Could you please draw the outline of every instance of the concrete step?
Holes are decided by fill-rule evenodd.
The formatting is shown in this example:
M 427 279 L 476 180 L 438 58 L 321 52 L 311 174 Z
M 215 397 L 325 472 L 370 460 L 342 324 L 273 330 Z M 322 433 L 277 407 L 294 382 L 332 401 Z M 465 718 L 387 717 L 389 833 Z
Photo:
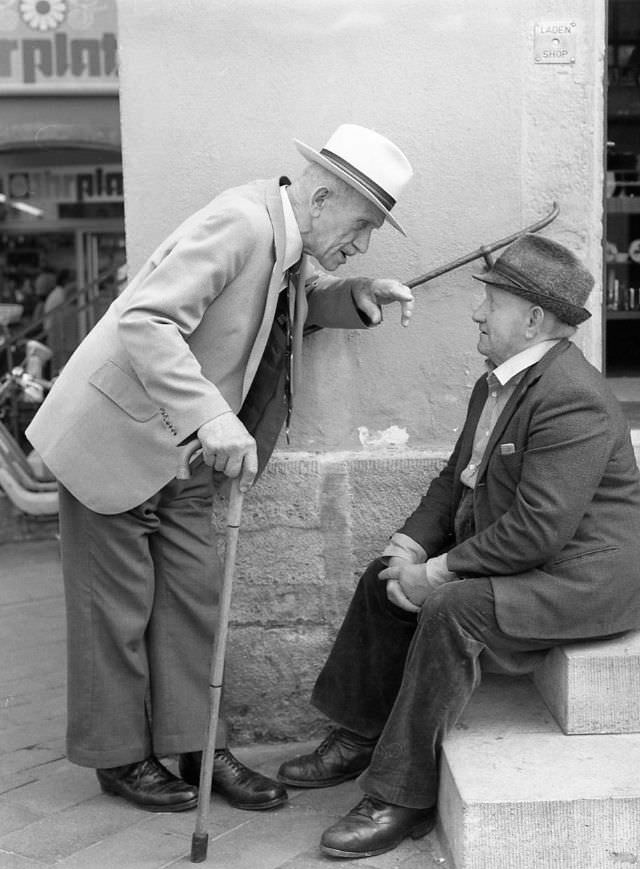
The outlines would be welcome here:
M 640 863 L 640 734 L 596 735 L 564 735 L 530 680 L 488 676 L 466 712 L 443 746 L 439 808 L 439 834 L 455 869 L 615 869 Z
M 544 663 L 535 674 L 535 684 L 564 732 L 568 734 L 640 733 L 640 630 L 613 640 L 574 644 L 555 648 L 547 656 Z

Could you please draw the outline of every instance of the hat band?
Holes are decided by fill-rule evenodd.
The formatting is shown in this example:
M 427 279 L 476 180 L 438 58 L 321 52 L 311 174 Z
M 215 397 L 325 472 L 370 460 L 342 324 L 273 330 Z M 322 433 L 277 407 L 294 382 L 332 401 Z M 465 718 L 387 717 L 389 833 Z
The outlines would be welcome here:
M 396 203 L 395 199 L 371 179 L 347 161 L 328 149 L 324 148 L 319 152 L 344 171 L 351 175 L 373 195 L 377 198 L 386 210 L 390 211 Z
M 560 298 L 549 293 L 527 275 L 526 282 L 519 272 L 505 264 L 496 262 L 493 267 L 493 272 L 503 275 L 514 286 L 522 290 L 526 291 L 552 303 L 571 309 L 577 312 L 584 312 L 585 308 L 568 300 Z M 502 286 L 508 290 L 508 283 Z

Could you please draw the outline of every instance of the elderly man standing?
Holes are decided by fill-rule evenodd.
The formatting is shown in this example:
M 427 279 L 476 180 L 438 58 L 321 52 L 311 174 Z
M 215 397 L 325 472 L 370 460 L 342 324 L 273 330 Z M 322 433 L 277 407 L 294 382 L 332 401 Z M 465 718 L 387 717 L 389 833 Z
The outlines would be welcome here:
M 386 221 L 403 231 L 390 211 L 413 174 L 406 157 L 391 141 L 371 130 L 349 123 L 338 128 L 321 151 L 296 142 L 307 163 L 299 177 L 258 181 L 224 192 L 178 227 L 155 251 L 71 357 L 26 433 L 60 483 L 60 521 L 68 632 L 68 759 L 96 769 L 101 788 L 150 811 L 180 811 L 195 807 L 208 703 L 208 668 L 221 576 L 215 554 L 211 515 L 213 488 L 211 467 L 239 481 L 245 491 L 267 460 L 291 406 L 291 396 L 300 379 L 300 348 L 304 326 L 364 328 L 382 321 L 380 306 L 399 301 L 402 324 L 408 324 L 414 300 L 409 289 L 397 280 L 358 278 L 339 280 L 313 268 L 310 256 L 328 273 L 367 250 L 372 232 Z M 228 751 L 222 726 L 214 762 L 214 789 L 241 809 L 271 809 L 288 798 L 283 785 L 247 769 Z M 188 480 L 177 479 L 179 447 L 197 435 L 204 453 Z M 173 775 L 157 757 L 178 754 L 180 776 Z
M 475 383 L 463 431 L 447 464 L 385 551 L 364 573 L 328 659 L 315 685 L 312 702 L 338 725 L 315 752 L 284 763 L 278 776 L 286 783 L 303 787 L 325 787 L 360 775 L 365 799 L 322 835 L 322 851 L 333 857 L 358 858 L 391 850 L 407 836 L 424 836 L 435 823 L 439 748 L 481 680 L 481 666 L 513 674 L 531 672 L 552 646 L 581 639 L 599 638 L 640 627 L 640 484 L 627 424 L 605 381 L 570 340 L 578 324 L 591 315 L 584 307 L 594 279 L 567 248 L 541 237 L 527 234 L 512 244 L 481 279 L 487 295 L 472 316 L 479 329 L 478 351 L 487 357 L 489 372 Z

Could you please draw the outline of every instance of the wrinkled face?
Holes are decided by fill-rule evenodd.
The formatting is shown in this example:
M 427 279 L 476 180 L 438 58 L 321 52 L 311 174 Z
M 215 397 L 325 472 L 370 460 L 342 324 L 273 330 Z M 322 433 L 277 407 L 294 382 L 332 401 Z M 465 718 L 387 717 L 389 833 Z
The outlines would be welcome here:
M 312 219 L 311 229 L 304 239 L 304 251 L 314 257 L 325 270 L 332 271 L 345 263 L 348 257 L 367 252 L 372 231 L 379 228 L 384 222 L 384 215 L 375 205 L 355 191 L 350 191 L 339 195 L 333 194 L 326 197 L 316 211 Z
M 485 298 L 472 314 L 472 320 L 478 324 L 480 332 L 477 347 L 478 351 L 497 366 L 529 346 L 529 335 L 531 303 L 518 296 L 494 286 L 485 285 Z

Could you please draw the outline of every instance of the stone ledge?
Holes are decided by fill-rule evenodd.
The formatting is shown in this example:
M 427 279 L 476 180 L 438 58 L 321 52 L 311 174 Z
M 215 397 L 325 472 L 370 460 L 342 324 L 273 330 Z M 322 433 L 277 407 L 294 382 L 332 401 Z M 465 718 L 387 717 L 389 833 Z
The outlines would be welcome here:
M 570 734 L 640 733 L 640 631 L 629 633 L 617 639 L 571 644 L 553 648 L 534 676 L 536 686 L 565 733 Z
M 439 803 L 440 833 L 455 869 L 595 869 L 640 863 L 640 781 L 636 773 L 640 763 L 640 735 L 598 735 L 568 736 L 560 732 L 530 680 L 503 680 L 489 679 L 478 691 L 457 728 L 449 735 L 443 747 Z

